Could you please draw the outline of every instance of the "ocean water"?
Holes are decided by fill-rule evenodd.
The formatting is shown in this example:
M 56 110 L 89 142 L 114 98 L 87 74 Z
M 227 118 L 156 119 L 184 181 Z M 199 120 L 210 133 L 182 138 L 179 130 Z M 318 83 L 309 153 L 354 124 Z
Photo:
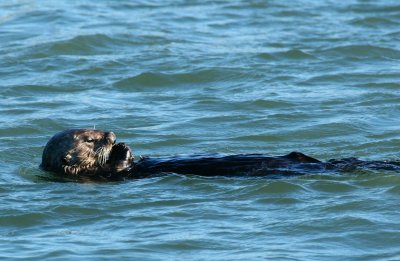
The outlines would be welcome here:
M 358 157 L 364 159 L 399 159 L 400 132 L 400 3 L 396 1 L 305 1 L 243 1 L 110 1 L 43 1 L 16 0 L 0 2 L 0 259 L 53 260 L 83 259 L 90 260 L 400 260 L 400 173 L 361 170 L 354 173 L 321 173 L 289 178 L 207 178 L 173 175 L 113 183 L 88 183 L 58 182 L 39 169 L 43 147 L 54 133 L 69 128 L 92 128 L 114 131 L 118 140 L 128 143 L 137 155 L 170 155 L 204 153 L 260 153 L 280 155 L 297 150 L 322 160 L 344 157 Z

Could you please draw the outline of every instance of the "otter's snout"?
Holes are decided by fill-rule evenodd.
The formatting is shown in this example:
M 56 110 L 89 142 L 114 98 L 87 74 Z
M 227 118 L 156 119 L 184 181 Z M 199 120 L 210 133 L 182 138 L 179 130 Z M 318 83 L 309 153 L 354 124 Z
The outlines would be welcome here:
M 111 144 L 115 144 L 116 140 L 116 135 L 112 132 L 106 132 L 105 134 L 106 138 L 110 145 Z

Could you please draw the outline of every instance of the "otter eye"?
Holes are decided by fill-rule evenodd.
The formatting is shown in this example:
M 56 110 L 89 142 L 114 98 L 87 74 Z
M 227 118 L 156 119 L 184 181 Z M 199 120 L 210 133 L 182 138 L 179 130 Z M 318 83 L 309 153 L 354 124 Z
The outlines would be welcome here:
M 92 138 L 88 137 L 87 139 L 86 137 L 86 142 L 92 143 L 96 141 Z

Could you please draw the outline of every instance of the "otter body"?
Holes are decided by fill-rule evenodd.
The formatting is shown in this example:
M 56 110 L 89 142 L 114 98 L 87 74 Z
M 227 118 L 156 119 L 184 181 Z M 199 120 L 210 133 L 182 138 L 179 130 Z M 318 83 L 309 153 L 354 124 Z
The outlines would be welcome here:
M 218 155 L 195 155 L 183 157 L 168 157 L 146 158 L 141 159 L 133 165 L 133 176 L 139 177 L 148 176 L 157 173 L 166 173 L 189 174 L 204 176 L 255 176 L 278 175 L 293 175 L 322 170 L 322 162 L 298 152 L 293 152 L 284 156 L 269 156 L 261 154 Z
M 353 171 L 360 168 L 378 169 L 400 171 L 400 162 L 374 161 L 362 161 L 355 158 L 335 159 L 324 162 L 296 151 L 284 156 L 269 156 L 261 154 L 217 155 L 198 155 L 183 157 L 174 157 L 142 158 L 135 162 L 131 149 L 124 143 L 116 143 L 115 133 L 84 129 L 62 131 L 49 140 L 43 152 L 41 169 L 72 177 L 82 177 L 100 180 L 118 180 L 132 178 L 143 178 L 159 174 L 172 173 L 185 175 L 214 176 L 260 176 L 283 175 L 300 175 L 312 173 L 320 173 L 328 171 Z

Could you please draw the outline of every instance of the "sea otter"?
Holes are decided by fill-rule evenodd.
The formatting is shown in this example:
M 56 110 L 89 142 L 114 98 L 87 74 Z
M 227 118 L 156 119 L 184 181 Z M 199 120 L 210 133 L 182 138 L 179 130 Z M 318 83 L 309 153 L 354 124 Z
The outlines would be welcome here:
M 143 178 L 158 174 L 175 173 L 184 175 L 189 174 L 203 176 L 245 176 L 298 175 L 310 173 L 320 173 L 328 171 L 351 171 L 358 168 L 380 169 L 400 171 L 400 161 L 364 161 L 354 158 L 334 159 L 323 162 L 299 152 L 292 152 L 283 156 L 268 156 L 260 154 L 216 155 L 198 155 L 183 157 L 172 157 L 142 158 L 135 162 L 133 154 L 129 146 L 124 143 L 116 143 L 115 133 L 89 129 L 72 129 L 57 133 L 49 140 L 44 149 L 40 167 L 44 170 L 71 177 L 82 177 L 100 180 L 121 180 L 129 178 Z
M 72 129 L 57 133 L 49 140 L 43 152 L 42 159 L 41 168 L 47 171 L 69 175 L 98 176 L 106 175 L 110 173 L 116 173 L 129 167 L 132 163 L 134 159 L 130 150 L 124 151 L 124 157 L 121 161 L 116 158 L 118 150 L 113 148 L 121 147 L 121 145 L 114 147 L 116 139 L 115 133 L 88 129 Z M 114 150 L 116 153 L 110 153 Z M 114 156 L 110 159 L 111 154 Z

